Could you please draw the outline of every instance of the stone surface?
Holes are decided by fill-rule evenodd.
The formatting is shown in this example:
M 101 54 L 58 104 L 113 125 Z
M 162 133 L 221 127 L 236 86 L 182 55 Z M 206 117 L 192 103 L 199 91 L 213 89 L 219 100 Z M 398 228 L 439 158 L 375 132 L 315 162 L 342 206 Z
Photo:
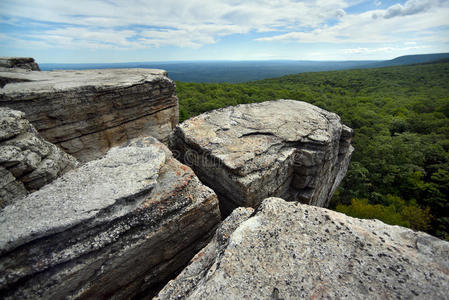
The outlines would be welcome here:
M 164 300 L 165 299 L 177 299 L 185 297 L 193 290 L 203 283 L 205 277 L 216 261 L 217 257 L 223 253 L 228 244 L 229 238 L 242 222 L 246 221 L 255 210 L 252 208 L 247 208 L 239 207 L 234 210 L 219 226 L 214 236 L 207 246 L 197 253 L 190 263 L 175 279 L 170 281 L 157 296 L 156 299 Z
M 341 124 L 339 116 L 307 103 L 293 100 L 278 100 L 252 104 L 248 104 L 211 111 L 185 121 L 177 126 L 170 137 L 169 146 L 185 164 L 191 165 L 200 179 L 219 195 L 221 212 L 226 216 L 237 206 L 257 207 L 262 199 L 269 196 L 281 196 L 286 199 L 299 201 L 318 206 L 327 206 L 332 195 L 346 172 L 353 149 L 351 145 L 352 129 Z
M 202 184 L 190 168 L 178 162 L 163 144 L 152 138 L 146 138 L 131 141 L 122 147 L 112 148 L 105 157 L 95 160 L 67 173 L 50 184 L 7 207 L 0 214 L 0 299 L 71 299 L 75 298 L 90 299 L 128 299 L 141 293 L 149 295 L 178 269 L 186 264 L 207 241 L 207 237 L 220 220 L 217 197 L 213 191 Z
M 0 68 L 18 68 L 28 70 L 38 71 L 40 70 L 38 65 L 34 60 L 33 58 L 17 57 L 0 57 Z
M 317 207 L 294 202 L 287 202 L 278 198 L 269 198 L 264 200 L 252 217 L 241 213 L 237 221 L 231 219 L 230 224 L 234 224 L 231 231 L 217 230 L 213 241 L 196 255 L 187 268 L 174 280 L 167 284 L 159 294 L 159 299 L 380 299 L 447 299 L 449 288 L 449 243 L 426 234 L 401 227 L 387 225 L 377 220 L 364 220 L 352 218 L 340 213 Z
M 14 69 L 7 72 L 0 70 L 0 77 L 4 81 L 0 90 L 0 106 L 5 106 L 25 112 L 28 118 L 45 139 L 59 146 L 68 153 L 84 162 L 103 156 L 110 148 L 137 137 L 150 135 L 162 141 L 166 141 L 169 134 L 178 121 L 178 104 L 175 85 L 167 76 L 166 72 L 162 70 L 140 69 L 121 69 L 37 72 Z
M 48 142 L 43 139 L 25 117 L 25 113 L 0 106 L 0 208 L 1 208 L 24 196 L 28 193 L 37 190 L 46 184 L 68 171 L 78 166 L 77 160 L 73 157 L 65 153 L 55 145 Z

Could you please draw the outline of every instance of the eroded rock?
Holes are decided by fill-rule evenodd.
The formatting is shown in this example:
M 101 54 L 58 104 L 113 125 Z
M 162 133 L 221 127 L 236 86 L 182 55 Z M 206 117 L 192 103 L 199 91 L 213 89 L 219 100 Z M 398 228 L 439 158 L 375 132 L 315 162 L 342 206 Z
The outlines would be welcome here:
M 40 71 L 38 64 L 35 62 L 33 58 L 19 57 L 0 57 L 0 68 L 18 68 L 26 70 L 35 71 Z
M 45 139 L 57 145 L 83 162 L 98 158 L 105 154 L 111 147 L 119 145 L 133 138 L 152 135 L 162 141 L 166 141 L 169 134 L 178 121 L 178 103 L 174 82 L 169 79 L 166 72 L 162 70 L 140 69 L 110 69 L 98 70 L 35 72 L 16 69 L 9 71 L 2 69 L 0 73 L 3 82 L 0 91 L 0 106 L 5 106 L 25 112 L 30 121 Z
M 101 159 L 92 161 L 67 173 L 50 184 L 7 207 L 0 214 L 0 299 L 71 299 L 75 298 L 94 299 L 127 299 L 142 293 L 150 296 L 157 286 L 190 260 L 197 251 L 205 245 L 208 235 L 220 220 L 217 197 L 213 191 L 202 184 L 190 168 L 178 162 L 163 144 L 152 138 L 130 141 L 126 146 L 113 148 Z
M 346 172 L 353 149 L 351 145 L 352 130 L 341 123 L 339 116 L 307 103 L 293 100 L 278 100 L 252 104 L 240 105 L 211 111 L 185 121 L 177 126 L 170 137 L 169 147 L 177 153 L 181 161 L 192 166 L 199 178 L 219 195 L 221 212 L 226 216 L 237 206 L 257 207 L 262 199 L 269 196 L 281 196 L 286 199 L 299 201 L 318 206 L 326 206 Z
M 43 139 L 25 117 L 25 113 L 4 107 L 0 107 L 0 208 L 1 208 L 26 195 L 27 193 L 35 191 L 70 170 L 78 166 L 77 160 L 73 157 L 65 153 L 55 145 L 48 142 Z
M 226 219 L 223 224 L 235 224 L 230 232 L 225 230 L 217 231 L 211 243 L 195 256 L 185 270 L 159 293 L 159 299 L 414 299 L 447 299 L 449 287 L 449 243 L 438 239 L 422 232 L 416 232 L 402 227 L 387 225 L 377 220 L 364 220 L 352 218 L 340 213 L 317 207 L 294 202 L 287 202 L 278 198 L 267 198 L 263 202 L 252 216 L 241 214 L 237 221 L 233 213 L 230 220 Z

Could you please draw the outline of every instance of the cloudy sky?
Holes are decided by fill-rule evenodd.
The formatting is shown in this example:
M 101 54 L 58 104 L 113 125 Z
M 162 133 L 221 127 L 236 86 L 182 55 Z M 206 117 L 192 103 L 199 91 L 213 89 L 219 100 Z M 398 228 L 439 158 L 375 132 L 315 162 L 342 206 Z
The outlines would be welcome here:
M 404 1 L 380 0 L 162 0 L 0 0 L 0 56 L 33 56 L 40 62 L 117 62 L 191 60 L 256 60 L 279 59 L 316 60 L 341 60 L 388 59 L 407 54 L 449 52 L 449 0 L 409 0 Z

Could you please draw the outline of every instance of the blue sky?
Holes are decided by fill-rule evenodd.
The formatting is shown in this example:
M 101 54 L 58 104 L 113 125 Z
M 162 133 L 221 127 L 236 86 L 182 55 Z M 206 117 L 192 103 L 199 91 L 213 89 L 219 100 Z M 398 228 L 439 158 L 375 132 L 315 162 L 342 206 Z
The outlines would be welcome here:
M 201 60 L 256 60 L 279 59 L 312 60 L 347 60 L 388 59 L 408 54 L 449 52 L 449 0 L 408 0 L 401 1 L 383 0 L 319 0 L 313 1 L 291 0 L 124 0 L 0 0 L 0 56 L 32 56 L 40 63 L 125 62 L 144 61 Z

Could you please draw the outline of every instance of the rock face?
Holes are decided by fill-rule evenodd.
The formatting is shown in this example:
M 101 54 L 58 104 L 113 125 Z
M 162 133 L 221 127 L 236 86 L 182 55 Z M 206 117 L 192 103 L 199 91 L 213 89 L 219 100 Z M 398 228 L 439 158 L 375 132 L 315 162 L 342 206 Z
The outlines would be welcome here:
M 159 299 L 409 299 L 413 298 L 426 299 L 447 299 L 449 287 L 449 243 L 420 232 L 416 232 L 402 227 L 387 225 L 377 220 L 361 220 L 319 207 L 305 205 L 297 202 L 286 202 L 278 198 L 267 198 L 251 217 L 247 211 L 237 211 L 224 221 L 211 243 L 195 256 L 188 267 L 159 293 Z
M 33 58 L 15 57 L 0 57 L 0 68 L 18 68 L 33 71 L 40 71 L 38 64 L 35 62 Z
M 219 195 L 221 212 L 226 216 L 237 206 L 257 207 L 262 199 L 269 196 L 281 196 L 286 199 L 299 201 L 318 206 L 327 206 L 330 199 L 346 172 L 353 149 L 351 145 L 352 130 L 341 123 L 338 116 L 307 103 L 293 100 L 279 100 L 253 104 L 240 105 L 212 111 L 190 119 L 178 125 L 170 137 L 169 146 L 179 156 L 181 161 L 192 166 L 199 178 Z
M 0 211 L 0 299 L 104 299 L 108 298 L 121 299 L 130 298 L 139 294 L 152 295 L 153 289 L 190 260 L 197 251 L 205 245 L 207 236 L 220 220 L 217 197 L 212 190 L 202 185 L 191 169 L 175 160 L 165 146 L 153 138 L 133 140 L 125 146 L 112 148 L 103 159 L 92 161 L 68 173 L 37 191 Z
M 169 134 L 178 121 L 178 102 L 174 83 L 168 78 L 165 71 L 145 69 L 130 69 L 39 72 L 19 70 L 5 72 L 4 68 L 0 73 L 1 86 L 0 93 L 0 106 L 5 106 L 25 112 L 27 117 L 45 139 L 59 146 L 68 153 L 85 162 L 102 156 L 112 147 L 137 137 L 150 135 L 162 141 L 166 141 Z
M 24 196 L 28 193 L 37 190 L 43 186 L 69 170 L 75 168 L 78 164 L 77 160 L 71 156 L 65 153 L 56 146 L 44 140 L 30 123 L 26 120 L 23 112 L 13 110 L 4 107 L 0 107 L 0 208 L 1 208 Z

